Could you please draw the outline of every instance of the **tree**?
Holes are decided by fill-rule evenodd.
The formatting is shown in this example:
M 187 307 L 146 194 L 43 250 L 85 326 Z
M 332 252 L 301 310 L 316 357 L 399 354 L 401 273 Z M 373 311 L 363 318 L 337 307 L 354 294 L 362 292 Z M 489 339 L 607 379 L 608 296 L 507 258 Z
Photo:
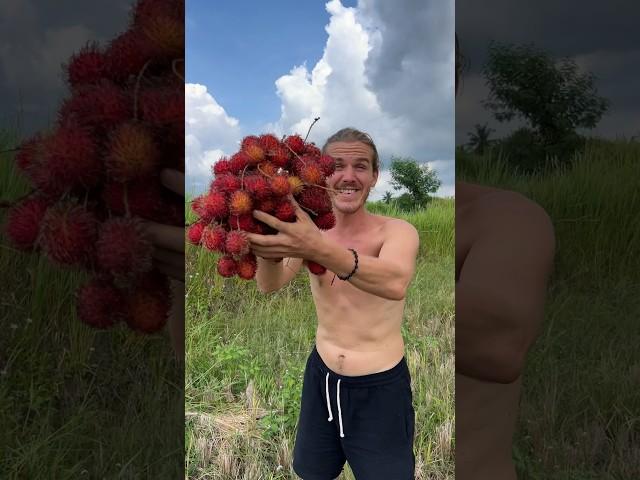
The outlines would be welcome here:
M 488 148 L 493 142 L 493 141 L 489 139 L 491 133 L 496 130 L 489 128 L 487 124 L 483 125 L 476 124 L 474 127 L 475 129 L 475 133 L 473 132 L 467 133 L 470 138 L 468 145 L 473 149 L 474 153 L 479 155 L 483 155 Z
M 581 73 L 574 60 L 567 58 L 557 61 L 547 52 L 536 48 L 532 45 L 515 45 L 492 43 L 489 48 L 489 57 L 483 69 L 489 91 L 489 98 L 483 103 L 499 122 L 508 121 L 517 116 L 528 122 L 533 130 L 541 137 L 546 144 L 556 144 L 574 133 L 577 128 L 594 128 L 608 108 L 609 102 L 598 95 L 593 74 L 589 73 Z
M 383 200 L 385 204 L 389 204 L 393 198 L 391 192 L 387 191 L 383 197 Z
M 441 181 L 437 178 L 437 173 L 426 164 L 418 164 L 415 159 L 410 158 L 392 157 L 391 161 L 390 172 L 392 178 L 390 183 L 395 190 L 406 189 L 414 202 L 414 206 L 421 206 L 426 204 L 430 199 L 429 193 L 435 193 L 441 185 Z

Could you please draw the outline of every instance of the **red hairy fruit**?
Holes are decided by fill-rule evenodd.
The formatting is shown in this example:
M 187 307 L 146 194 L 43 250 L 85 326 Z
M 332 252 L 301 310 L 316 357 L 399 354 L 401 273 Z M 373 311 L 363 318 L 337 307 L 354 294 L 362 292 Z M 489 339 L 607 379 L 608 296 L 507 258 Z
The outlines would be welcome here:
M 232 257 L 227 255 L 219 258 L 217 265 L 217 270 L 220 275 L 227 278 L 234 276 L 237 272 L 238 266 L 236 260 Z
M 273 164 L 277 167 L 288 168 L 291 156 L 290 152 L 287 147 L 282 146 L 278 146 L 273 149 L 271 154 L 269 158 Z
M 318 163 L 324 175 L 327 177 L 331 176 L 335 171 L 335 162 L 334 158 L 328 155 L 323 155 L 319 158 Z
M 139 103 L 141 113 L 144 120 L 157 127 L 172 127 L 175 133 L 179 127 L 184 128 L 184 92 L 176 88 L 168 87 L 156 87 L 144 91 L 140 94 Z
M 126 183 L 114 182 L 110 182 L 104 185 L 102 192 L 101 197 L 109 211 L 116 214 L 122 215 L 126 214 L 126 206 L 128 206 L 129 214 L 148 219 L 155 218 L 162 213 L 163 205 L 163 201 L 160 186 L 157 177 L 145 177 Z M 127 203 L 125 207 L 125 196 Z
M 307 267 L 310 272 L 315 275 L 321 275 L 325 273 L 327 269 L 323 266 L 317 263 L 312 261 L 308 261 L 307 263 Z
M 288 201 L 284 201 L 276 207 L 275 216 L 280 220 L 286 222 L 292 222 L 296 220 L 296 215 L 295 210 L 292 204 Z
M 211 189 L 220 192 L 231 193 L 235 191 L 240 189 L 241 185 L 240 178 L 234 175 L 230 174 L 221 174 L 213 180 L 211 185 Z
M 152 271 L 142 276 L 136 287 L 131 290 L 125 299 L 127 309 L 125 318 L 128 325 L 132 330 L 149 334 L 157 332 L 163 328 L 167 321 L 171 306 L 171 291 L 167 277 L 156 272 Z
M 256 209 L 270 214 L 274 212 L 276 207 L 276 202 L 272 199 L 266 199 L 261 201 L 257 204 Z
M 30 197 L 15 205 L 9 210 L 5 227 L 7 235 L 12 245 L 21 250 L 30 250 L 35 248 L 43 218 L 48 207 L 48 203 L 43 199 L 39 197 Z
M 316 186 L 306 186 L 298 197 L 299 204 L 309 210 L 318 215 L 329 212 L 332 210 L 331 200 L 325 190 Z
M 106 56 L 96 43 L 89 43 L 77 53 L 72 56 L 67 67 L 67 79 L 71 87 L 75 88 L 81 85 L 96 83 L 103 77 L 106 65 Z
M 297 194 L 301 192 L 302 191 L 304 187 L 304 183 L 299 177 L 295 176 L 290 176 L 289 175 L 288 180 L 292 194 Z
M 324 230 L 330 230 L 335 226 L 336 220 L 335 216 L 332 212 L 328 212 L 317 216 L 314 220 L 314 222 L 319 229 Z
M 270 182 L 271 189 L 275 195 L 280 196 L 284 196 L 290 193 L 291 189 L 287 176 L 281 175 L 277 175 L 272 178 Z
M 299 155 L 303 153 L 305 149 L 305 144 L 303 139 L 298 135 L 291 135 L 286 138 L 284 142 L 293 152 Z
M 209 225 L 204 228 L 202 234 L 202 242 L 205 247 L 209 250 L 224 253 L 227 233 L 225 229 L 218 225 Z
M 201 242 L 205 225 L 200 222 L 196 222 L 189 227 L 187 231 L 187 237 L 189 242 L 194 245 L 199 245 Z
M 106 162 L 108 174 L 117 181 L 129 181 L 150 174 L 158 169 L 159 159 L 159 152 L 153 137 L 148 130 L 138 124 L 126 123 L 116 129 L 111 136 L 109 154 Z
M 320 167 L 317 163 L 313 162 L 307 162 L 302 168 L 300 172 L 300 176 L 303 181 L 309 184 L 315 185 L 319 185 L 324 181 L 324 177 L 322 171 Z
M 260 145 L 266 154 L 269 158 L 272 155 L 276 148 L 280 147 L 280 142 L 276 136 L 272 134 L 264 134 L 259 136 L 258 140 Z
M 262 200 L 270 197 L 272 193 L 272 190 L 270 185 L 266 178 L 260 175 L 249 175 L 244 178 L 244 188 L 251 193 L 253 197 L 259 200 Z
M 230 161 L 224 157 L 220 159 L 215 163 L 214 164 L 212 170 L 215 176 L 226 174 L 230 172 Z
M 257 233 L 256 228 L 257 225 L 252 215 L 250 214 L 239 215 L 241 216 L 233 215 L 228 216 L 228 224 L 231 229 L 238 230 L 243 230 L 247 232 Z
M 316 144 L 312 143 L 308 143 L 305 147 L 304 154 L 312 157 L 316 157 L 316 158 L 321 156 L 321 152 L 319 148 L 314 145 Z
M 143 28 L 149 20 L 158 17 L 167 17 L 184 22 L 184 0 L 138 0 L 135 7 L 134 14 L 134 26 Z
M 31 170 L 38 167 L 42 160 L 44 145 L 44 141 L 42 137 L 37 135 L 23 142 L 15 155 L 15 162 L 19 169 L 28 176 L 31 177 Z
M 253 203 L 250 195 L 245 191 L 240 190 L 232 193 L 229 203 L 229 210 L 231 214 L 236 215 L 242 215 L 251 212 L 252 207 Z
M 246 280 L 250 280 L 254 278 L 257 270 L 257 260 L 254 254 L 249 253 L 241 257 L 238 263 L 237 271 L 237 275 L 241 278 Z
M 84 86 L 76 90 L 71 98 L 67 99 L 63 104 L 59 112 L 60 124 L 65 124 L 70 120 L 97 129 L 111 128 L 128 120 L 132 117 L 132 101 L 121 88 L 110 82 L 103 81 L 95 85 Z
M 95 277 L 79 288 L 77 294 L 77 301 L 76 305 L 78 317 L 82 322 L 92 327 L 102 329 L 110 327 L 123 319 L 124 315 L 124 298 L 122 292 L 109 282 L 102 278 Z
M 229 169 L 231 173 L 239 174 L 241 172 L 252 162 L 252 158 L 244 151 L 240 151 L 235 154 L 230 158 L 229 165 Z
M 273 163 L 266 161 L 268 162 L 263 162 L 259 164 L 258 164 L 257 168 L 259 172 L 268 177 L 272 177 L 276 175 L 277 173 L 277 168 Z
M 249 242 L 245 232 L 238 230 L 233 230 L 228 233 L 226 237 L 225 248 L 226 252 L 232 255 L 243 255 L 248 253 L 250 248 Z
M 170 17 L 161 15 L 152 17 L 147 20 L 142 27 L 142 31 L 149 41 L 151 54 L 155 59 L 168 60 L 181 57 L 184 53 L 184 22 Z
M 81 264 L 90 259 L 94 251 L 97 234 L 97 221 L 94 215 L 81 206 L 71 202 L 62 202 L 50 207 L 43 216 L 41 235 L 41 244 L 44 250 L 51 259 L 62 264 Z
M 68 189 L 80 186 L 90 188 L 98 184 L 102 177 L 103 171 L 103 165 L 93 136 L 90 131 L 77 125 L 68 124 L 59 128 L 46 140 L 43 164 L 38 167 L 46 170 L 36 176 L 36 182 L 46 190 L 51 190 L 51 186 L 55 192 L 63 192 Z
M 126 31 L 111 41 L 106 52 L 106 76 L 116 82 L 122 82 L 127 80 L 131 76 L 137 76 L 152 56 L 152 46 L 147 36 L 143 34 L 141 30 L 137 29 L 131 29 Z
M 227 200 L 225 194 L 220 192 L 210 192 L 210 193 L 192 200 L 192 210 L 204 221 L 208 223 L 215 219 L 221 219 L 227 217 L 229 210 L 226 202 Z
M 243 150 L 247 155 L 249 159 L 249 164 L 254 165 L 258 164 L 265 160 L 265 153 L 262 147 L 257 143 L 249 143 Z
M 107 220 L 100 226 L 96 246 L 96 259 L 100 268 L 118 278 L 131 278 L 150 270 L 152 266 L 152 244 L 140 220 L 130 217 L 115 217 Z

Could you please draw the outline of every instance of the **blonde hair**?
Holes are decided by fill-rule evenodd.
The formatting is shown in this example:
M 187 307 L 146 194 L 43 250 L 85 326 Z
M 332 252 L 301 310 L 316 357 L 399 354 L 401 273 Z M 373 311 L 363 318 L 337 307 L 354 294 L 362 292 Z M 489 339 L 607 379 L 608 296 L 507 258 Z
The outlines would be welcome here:
M 354 128 L 348 127 L 340 130 L 329 137 L 322 148 L 322 154 L 326 153 L 327 148 L 329 144 L 337 142 L 360 142 L 370 147 L 373 152 L 373 157 L 372 166 L 375 173 L 379 172 L 379 156 L 375 144 L 370 135 Z

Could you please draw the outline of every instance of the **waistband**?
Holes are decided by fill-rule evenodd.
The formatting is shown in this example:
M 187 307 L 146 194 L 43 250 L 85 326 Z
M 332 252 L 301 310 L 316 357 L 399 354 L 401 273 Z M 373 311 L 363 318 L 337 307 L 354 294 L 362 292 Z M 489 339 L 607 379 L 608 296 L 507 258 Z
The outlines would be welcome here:
M 404 356 L 395 366 L 388 370 L 381 372 L 359 376 L 347 376 L 339 374 L 330 369 L 324 362 L 319 354 L 315 344 L 309 358 L 311 368 L 319 370 L 324 377 L 328 372 L 334 381 L 341 380 L 341 383 L 353 387 L 367 387 L 378 386 L 393 383 L 405 375 L 409 376 L 409 370 Z

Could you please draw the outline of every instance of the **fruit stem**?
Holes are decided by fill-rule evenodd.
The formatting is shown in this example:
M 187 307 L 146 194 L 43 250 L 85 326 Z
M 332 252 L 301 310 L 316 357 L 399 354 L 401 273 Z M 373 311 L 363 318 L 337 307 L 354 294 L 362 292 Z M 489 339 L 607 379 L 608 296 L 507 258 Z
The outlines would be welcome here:
M 273 177 L 267 174 L 261 169 L 259 164 L 256 166 L 258 171 L 264 175 L 266 177 L 272 179 L 270 178 L 274 178 Z
M 312 128 L 315 124 L 320 118 L 321 117 L 316 117 L 312 123 L 309 128 L 306 136 L 305 137 L 304 142 L 306 143 L 308 137 Z
M 184 58 L 180 58 L 178 59 L 174 59 L 172 62 L 172 70 L 174 74 L 184 82 L 185 82 L 185 78 L 177 72 L 176 68 L 176 64 L 182 62 L 184 63 Z

